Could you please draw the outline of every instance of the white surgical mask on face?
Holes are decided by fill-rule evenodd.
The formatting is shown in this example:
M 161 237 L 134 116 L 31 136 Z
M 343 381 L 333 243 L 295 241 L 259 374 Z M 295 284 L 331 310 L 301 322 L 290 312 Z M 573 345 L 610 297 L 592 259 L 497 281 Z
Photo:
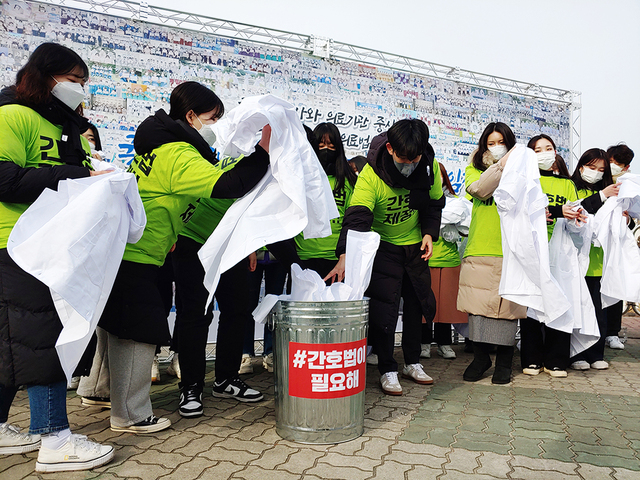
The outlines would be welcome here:
M 611 172 L 614 177 L 620 176 L 623 172 L 623 167 L 621 167 L 618 165 L 612 162 L 611 161 L 610 166 Z
M 394 163 L 396 167 L 402 175 L 406 177 L 410 176 L 417 167 L 419 163 L 420 162 L 408 163 L 402 163 L 396 162 L 394 159 Z
M 545 151 L 536 153 L 537 157 L 538 165 L 540 170 L 546 171 L 550 170 L 554 163 L 555 163 L 556 155 L 554 151 Z
M 216 133 L 212 130 L 211 125 L 205 125 L 198 117 L 198 121 L 202 124 L 200 129 L 196 129 L 206 142 L 209 146 L 213 146 L 216 141 Z
M 505 145 L 496 145 L 494 146 L 488 147 L 488 149 L 496 160 L 499 160 L 505 156 L 508 150 L 507 149 Z
M 67 81 L 59 82 L 54 78 L 56 84 L 53 88 L 51 93 L 62 102 L 70 108 L 74 110 L 81 104 L 85 96 L 85 92 L 83 86 L 79 83 Z
M 584 181 L 590 184 L 594 184 L 598 182 L 603 179 L 604 172 L 602 172 L 585 167 L 582 167 L 580 174 Z

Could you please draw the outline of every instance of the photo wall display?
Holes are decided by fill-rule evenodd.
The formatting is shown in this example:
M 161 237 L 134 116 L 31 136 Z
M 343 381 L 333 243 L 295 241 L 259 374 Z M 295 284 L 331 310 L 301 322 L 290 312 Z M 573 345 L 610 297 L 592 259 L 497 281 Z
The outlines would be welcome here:
M 568 160 L 570 140 L 570 111 L 568 105 L 480 88 L 460 83 L 344 61 L 320 59 L 299 51 L 243 41 L 53 5 L 17 0 L 0 0 L 0 87 L 14 84 L 16 73 L 39 44 L 50 41 L 61 43 L 75 50 L 89 65 L 91 79 L 87 85 L 84 112 L 88 119 L 98 126 L 106 160 L 127 166 L 134 157 L 133 138 L 138 124 L 162 107 L 167 111 L 171 90 L 181 82 L 192 80 L 205 84 L 219 94 L 228 112 L 245 97 L 270 93 L 288 101 L 295 106 L 302 122 L 312 128 L 320 122 L 333 122 L 341 131 L 348 157 L 366 155 L 371 139 L 402 118 L 419 118 L 427 123 L 437 159 L 445 165 L 457 193 L 464 188 L 464 169 L 487 122 L 502 121 L 511 126 L 519 142 L 525 143 L 534 135 L 545 132 L 555 140 L 559 154 Z

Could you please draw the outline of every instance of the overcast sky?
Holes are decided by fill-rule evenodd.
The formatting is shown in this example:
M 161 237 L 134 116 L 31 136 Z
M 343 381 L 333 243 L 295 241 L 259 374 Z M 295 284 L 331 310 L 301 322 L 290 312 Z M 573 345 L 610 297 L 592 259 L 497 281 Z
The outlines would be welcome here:
M 640 0 L 402 0 L 382 1 L 326 0 L 319 2 L 300 0 L 209 0 L 149 0 L 149 4 L 264 27 L 331 38 L 337 41 L 469 70 L 558 88 L 581 91 L 582 95 L 581 151 L 594 147 L 604 148 L 625 141 L 636 153 L 633 171 L 640 174 Z

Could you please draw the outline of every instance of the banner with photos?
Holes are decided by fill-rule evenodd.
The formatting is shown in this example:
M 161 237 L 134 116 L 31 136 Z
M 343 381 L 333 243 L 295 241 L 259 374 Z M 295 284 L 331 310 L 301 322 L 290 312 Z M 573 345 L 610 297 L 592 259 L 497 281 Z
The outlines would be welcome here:
M 320 59 L 301 52 L 207 34 L 53 5 L 14 0 L 0 0 L 0 86 L 13 85 L 17 72 L 38 45 L 48 41 L 58 42 L 75 50 L 89 65 L 91 78 L 86 90 L 85 114 L 99 129 L 106 160 L 128 166 L 134 156 L 133 137 L 138 124 L 161 107 L 167 110 L 171 90 L 183 81 L 197 80 L 215 90 L 229 111 L 246 96 L 271 93 L 295 104 L 302 122 L 312 128 L 320 122 L 332 122 L 340 129 L 348 157 L 366 155 L 371 139 L 401 118 L 420 118 L 428 124 L 437 159 L 445 165 L 455 190 L 459 193 L 464 185 L 464 171 L 469 153 L 476 147 L 479 136 L 487 123 L 500 120 L 511 126 L 519 142 L 525 143 L 534 135 L 545 132 L 555 140 L 559 154 L 568 160 L 570 139 L 570 112 L 568 106 L 476 87 L 460 83 L 344 61 Z

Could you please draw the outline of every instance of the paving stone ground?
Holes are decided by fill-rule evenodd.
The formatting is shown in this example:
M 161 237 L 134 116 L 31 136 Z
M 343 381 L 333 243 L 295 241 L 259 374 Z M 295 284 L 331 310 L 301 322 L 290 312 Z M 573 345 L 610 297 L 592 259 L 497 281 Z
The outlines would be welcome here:
M 303 445 L 280 439 L 275 428 L 273 375 L 265 372 L 257 358 L 254 373 L 244 380 L 265 393 L 265 401 L 250 405 L 211 397 L 208 387 L 203 418 L 182 419 L 177 412 L 179 390 L 176 379 L 163 374 L 163 382 L 151 388 L 155 414 L 169 417 L 174 423 L 172 429 L 145 436 L 110 432 L 108 410 L 82 406 L 74 391 L 68 394 L 68 408 L 72 431 L 116 446 L 116 456 L 112 463 L 92 471 L 38 475 L 34 473 L 36 453 L 0 457 L 1 480 L 26 479 L 195 479 L 442 479 L 446 480 L 537 479 L 610 479 L 623 480 L 640 479 L 640 316 L 625 316 L 623 323 L 629 337 L 623 351 L 607 349 L 604 355 L 612 367 L 606 371 L 569 372 L 569 378 L 553 379 L 544 373 L 532 378 L 517 372 L 510 386 L 491 385 L 490 376 L 474 384 L 462 381 L 462 373 L 473 357 L 456 345 L 457 360 L 444 360 L 432 349 L 433 358 L 421 361 L 436 383 L 428 388 L 402 380 L 405 395 L 392 398 L 381 393 L 376 367 L 368 366 L 364 436 L 338 445 Z M 28 429 L 29 412 L 26 392 L 20 391 L 12 408 L 10 422 Z M 213 363 L 208 364 L 207 387 L 213 382 Z M 514 371 L 519 372 L 519 356 L 516 356 Z

